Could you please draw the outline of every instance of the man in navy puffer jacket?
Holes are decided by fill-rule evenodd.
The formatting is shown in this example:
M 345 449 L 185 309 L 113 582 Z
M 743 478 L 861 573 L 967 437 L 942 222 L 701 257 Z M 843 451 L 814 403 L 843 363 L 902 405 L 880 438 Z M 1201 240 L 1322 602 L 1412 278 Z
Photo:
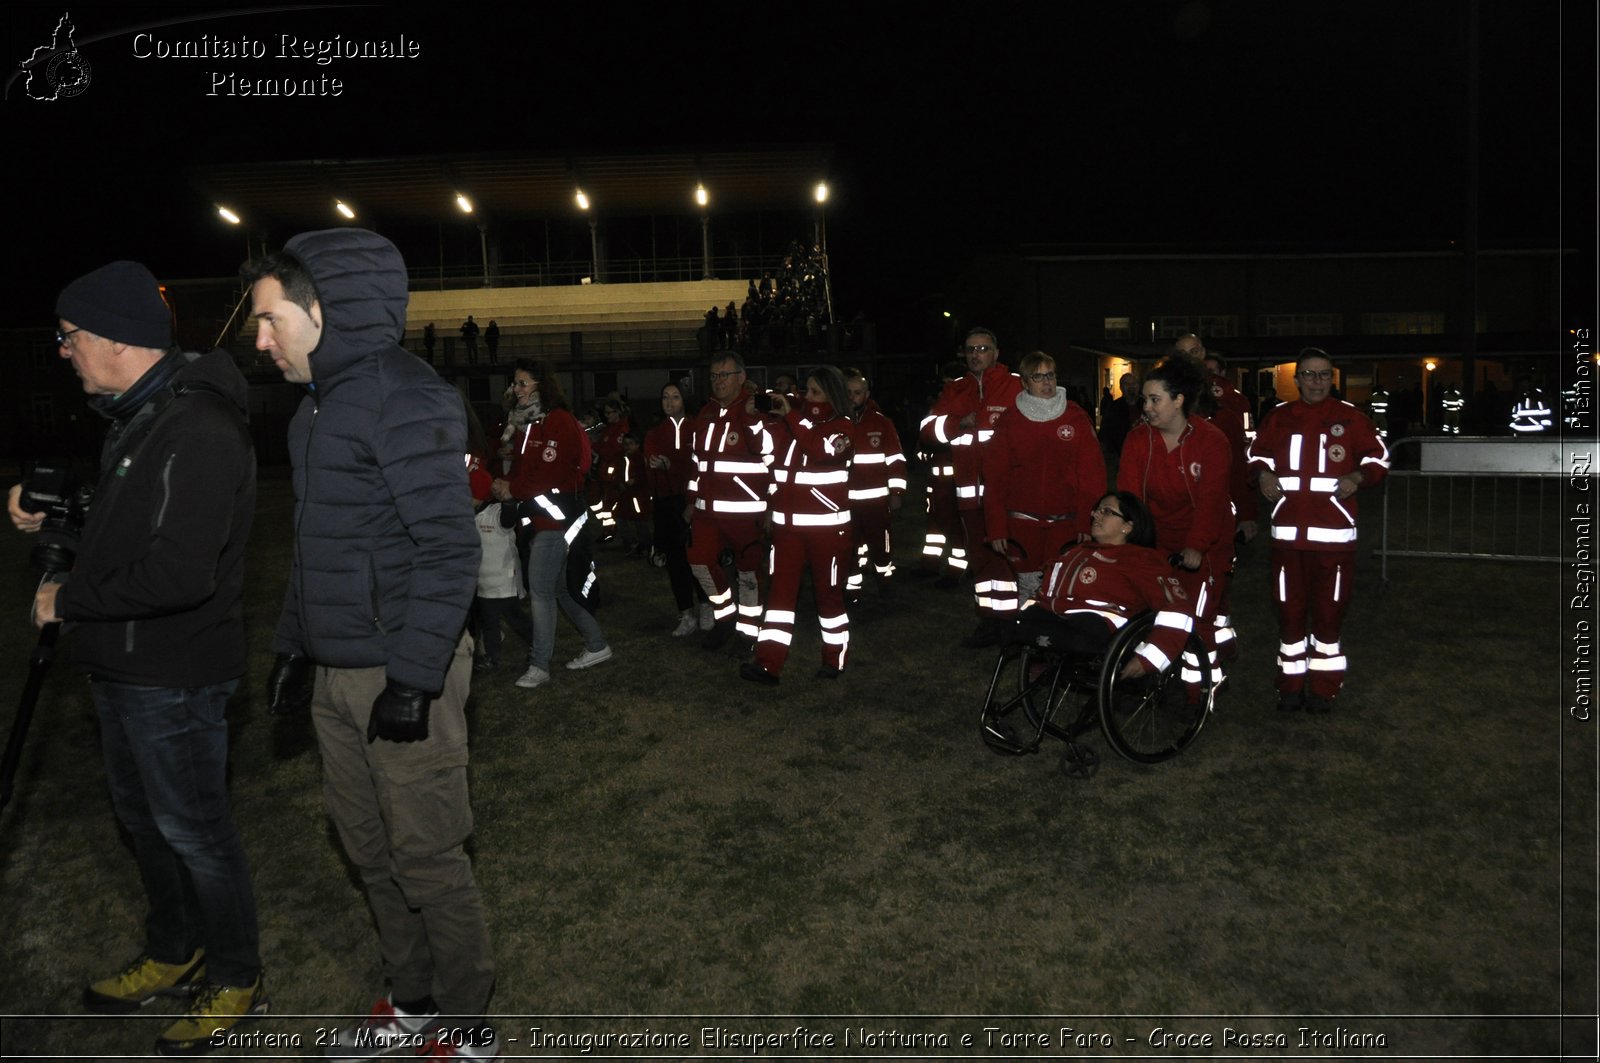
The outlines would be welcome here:
M 467 736 L 463 710 L 470 682 L 472 644 L 463 631 L 475 589 L 480 548 L 467 476 L 465 414 L 458 392 L 400 346 L 408 294 L 404 261 L 389 240 L 361 229 L 339 229 L 297 235 L 281 252 L 245 267 L 259 329 L 256 346 L 307 393 L 288 430 L 296 503 L 294 564 L 274 645 L 278 657 L 269 682 L 269 708 L 278 713 L 310 706 L 323 760 L 326 804 L 348 855 L 359 871 L 375 918 L 389 991 L 359 1029 L 340 1032 L 340 1048 L 359 1059 L 374 1045 L 398 1047 L 414 1035 L 449 1027 L 443 1047 L 462 1056 L 494 1055 L 493 1033 L 482 1024 L 494 975 L 483 906 L 463 844 L 473 829 L 467 789 Z

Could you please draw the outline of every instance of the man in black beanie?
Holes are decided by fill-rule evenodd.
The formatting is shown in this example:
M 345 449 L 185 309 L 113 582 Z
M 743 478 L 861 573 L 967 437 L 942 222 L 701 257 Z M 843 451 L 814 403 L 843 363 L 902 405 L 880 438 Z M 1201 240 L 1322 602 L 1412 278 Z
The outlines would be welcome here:
M 57 302 L 59 355 L 71 361 L 93 408 L 112 422 L 100 456 L 100 480 L 71 570 L 62 581 L 41 584 L 33 608 L 38 627 L 61 621 L 71 659 L 89 673 L 114 812 L 130 835 L 149 907 L 142 953 L 121 971 L 87 986 L 83 997 L 90 1010 L 115 1013 L 135 1011 L 161 995 L 190 998 L 189 1011 L 155 1042 L 160 1053 L 182 1055 L 209 1051 L 241 1019 L 268 1009 L 261 982 L 256 911 L 247 858 L 231 816 L 226 787 L 227 726 L 223 711 L 245 668 L 242 598 L 245 549 L 254 508 L 255 460 L 247 423 L 247 384 L 225 350 L 197 356 L 172 348 L 171 316 L 154 276 L 139 263 L 119 260 L 78 278 L 62 290 Z M 10 490 L 9 515 L 19 530 L 35 532 L 46 514 L 24 511 L 19 484 Z

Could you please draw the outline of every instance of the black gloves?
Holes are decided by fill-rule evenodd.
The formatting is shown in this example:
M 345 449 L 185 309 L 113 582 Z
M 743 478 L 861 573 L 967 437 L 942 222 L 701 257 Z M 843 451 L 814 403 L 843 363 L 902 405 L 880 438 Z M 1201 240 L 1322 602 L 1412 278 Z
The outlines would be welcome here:
M 396 742 L 422 741 L 428 739 L 428 715 L 432 695 L 388 680 L 385 688 L 374 702 L 367 732 L 368 743 L 378 738 Z
M 304 655 L 279 653 L 276 657 L 274 665 L 267 681 L 267 705 L 269 712 L 281 715 L 297 714 L 308 710 L 312 701 L 314 686 L 313 662 Z

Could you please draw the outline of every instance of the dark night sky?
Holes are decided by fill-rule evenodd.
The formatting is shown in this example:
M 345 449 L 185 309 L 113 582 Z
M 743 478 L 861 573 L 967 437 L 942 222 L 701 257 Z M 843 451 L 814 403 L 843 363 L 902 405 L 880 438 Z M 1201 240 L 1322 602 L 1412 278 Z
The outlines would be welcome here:
M 967 18 L 940 16 L 931 5 L 666 5 L 651 14 L 615 3 L 533 4 L 513 15 L 469 4 L 241 13 L 241 8 L 71 7 L 94 81 L 80 97 L 41 104 L 14 82 L 3 105 L 13 187 L 4 324 L 49 323 L 52 295 L 67 279 L 112 257 L 141 257 L 163 276 L 224 275 L 236 267 L 243 239 L 220 226 L 180 175 L 188 163 L 494 151 L 826 142 L 836 146 L 828 230 L 843 311 L 892 312 L 891 303 L 942 289 L 972 252 L 1025 242 L 1240 241 L 1436 244 L 1464 235 L 1467 185 L 1467 4 L 1463 2 L 1224 0 L 1100 4 L 982 4 Z M 1558 231 L 1562 8 L 1554 2 L 1481 1 L 1481 234 L 1486 243 L 1551 245 Z M 132 28 L 199 13 L 223 16 L 155 31 L 168 40 L 201 36 L 415 38 L 423 50 L 416 61 L 261 62 L 133 59 Z M 334 74 L 348 85 L 341 99 L 207 98 L 208 71 L 225 67 L 255 76 Z M 14 4 L 6 12 L 10 64 L 47 41 L 62 8 Z M 1580 18 L 1593 39 L 1592 5 Z M 1592 91 L 1593 67 L 1576 75 Z

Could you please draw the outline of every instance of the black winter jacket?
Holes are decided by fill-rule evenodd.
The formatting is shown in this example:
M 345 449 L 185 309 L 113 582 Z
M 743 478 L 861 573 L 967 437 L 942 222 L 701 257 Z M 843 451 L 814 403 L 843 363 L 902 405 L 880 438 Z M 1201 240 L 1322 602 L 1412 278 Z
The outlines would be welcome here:
M 226 351 L 172 356 L 177 372 L 166 386 L 116 420 L 103 457 L 101 475 L 73 568 L 55 600 L 73 662 L 106 679 L 150 686 L 188 688 L 212 685 L 241 677 L 246 666 L 242 606 L 245 551 L 254 511 L 256 475 L 254 453 L 246 422 L 247 384 Z M 169 361 L 149 372 L 158 374 L 174 366 Z
M 466 414 L 458 392 L 400 345 L 408 299 L 407 276 L 401 255 L 387 239 L 362 229 L 337 229 L 299 235 L 284 247 L 305 264 L 314 278 L 324 331 L 309 358 L 313 383 L 290 425 L 289 444 L 296 498 L 294 564 L 275 640 L 276 652 L 306 654 L 321 665 L 345 668 L 384 667 L 389 680 L 437 694 L 474 598 L 480 548 L 466 466 Z

